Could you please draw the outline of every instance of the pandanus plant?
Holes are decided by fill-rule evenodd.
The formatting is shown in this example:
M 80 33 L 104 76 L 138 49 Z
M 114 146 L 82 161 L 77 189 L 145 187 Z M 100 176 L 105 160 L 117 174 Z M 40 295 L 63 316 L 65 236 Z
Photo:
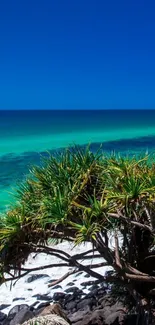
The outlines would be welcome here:
M 155 289 L 155 169 L 154 159 L 146 155 L 139 159 L 135 157 L 105 156 L 101 150 L 95 154 L 91 152 L 89 146 L 85 149 L 75 147 L 53 156 L 49 155 L 48 159 L 44 159 L 41 167 L 34 167 L 30 170 L 30 174 L 24 184 L 18 188 L 16 202 L 10 211 L 0 217 L 0 257 L 2 281 L 17 279 L 32 270 L 24 269 L 24 263 L 31 252 L 42 252 L 56 256 L 62 259 L 62 265 L 68 265 L 73 267 L 73 272 L 79 270 L 86 271 L 100 282 L 106 282 L 118 283 L 126 288 L 142 308 L 149 309 Z M 87 242 L 92 242 L 92 250 L 79 254 L 71 256 L 67 253 L 57 249 L 53 244 L 65 240 L 72 241 L 76 245 Z M 106 275 L 99 274 L 93 269 L 99 265 L 85 265 L 78 261 L 91 258 L 101 257 L 100 266 L 110 265 L 114 272 Z M 109 233 L 113 234 L 114 244 L 112 248 L 109 239 Z M 5 278 L 6 272 L 10 275 Z M 44 267 L 53 267 L 48 265 Z

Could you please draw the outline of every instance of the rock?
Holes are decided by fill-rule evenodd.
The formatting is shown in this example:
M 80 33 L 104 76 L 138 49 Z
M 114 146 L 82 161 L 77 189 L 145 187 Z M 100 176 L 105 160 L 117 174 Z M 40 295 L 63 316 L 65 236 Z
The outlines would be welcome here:
M 65 304 L 70 302 L 73 301 L 74 301 L 75 296 L 72 294 L 69 294 L 65 295 Z
M 84 276 L 85 278 L 89 278 L 90 276 L 90 275 L 86 273 Z
M 70 293 L 74 292 L 72 293 L 79 291 L 79 288 L 75 286 L 74 287 L 68 288 L 64 291 L 66 292 L 69 293 L 72 292 Z
M 92 312 L 85 315 L 83 315 L 82 319 L 76 322 L 75 325 L 104 325 L 105 323 L 104 324 L 103 311 L 101 310 L 96 310 Z
M 31 310 L 34 310 L 34 308 L 38 303 L 38 301 L 35 301 L 30 307 Z
M 56 324 L 63 325 L 67 325 L 69 324 L 66 320 L 59 316 L 55 314 L 52 315 L 40 316 L 33 318 L 33 324 L 41 324 L 56 325 Z M 31 325 L 32 321 L 27 321 L 29 322 L 24 322 L 23 325 Z
M 7 318 L 7 315 L 5 313 L 1 312 L 0 313 L 0 324 L 4 322 Z
M 92 298 L 88 298 L 81 300 L 77 305 L 77 310 L 84 310 L 86 306 L 88 306 L 90 310 L 91 310 L 94 305 L 96 305 L 96 301 Z
M 70 282 L 66 285 L 69 286 L 74 286 L 74 282 Z
M 19 311 L 10 322 L 10 325 L 14 325 L 21 324 L 26 321 L 33 318 L 34 316 L 33 312 L 29 310 L 25 310 L 23 309 Z
M 17 314 L 20 310 L 24 309 L 25 310 L 29 310 L 29 306 L 26 304 L 20 304 L 22 305 L 18 305 L 14 306 L 9 312 L 8 315 L 9 316 L 7 317 L 12 316 L 12 319 L 16 313 Z
M 57 285 L 53 287 L 51 288 L 53 289 L 62 289 L 62 286 L 58 285 Z
M 70 293 L 83 294 L 83 291 L 78 288 L 79 287 L 73 286 L 75 287 L 71 287 L 65 290 L 66 293 Z
M 69 314 L 68 316 L 71 322 L 72 323 L 76 323 L 83 319 L 85 315 L 86 316 L 90 311 L 89 309 L 86 305 L 86 309 L 82 311 L 79 311 L 79 310 L 72 314 Z
M 49 279 L 51 280 L 47 281 L 47 283 L 51 284 L 59 279 L 51 279 L 53 280 Z
M 105 320 L 105 324 L 107 325 L 122 324 L 122 321 L 124 324 L 123 316 L 124 316 L 126 315 L 122 315 L 118 310 L 117 312 L 111 313 L 112 314 L 108 316 Z
M 65 309 L 69 311 L 71 311 L 76 307 L 77 303 L 76 301 L 71 301 L 65 304 Z
M 83 274 L 83 271 L 78 272 L 75 276 L 75 277 L 79 277 L 78 276 Z
M 93 285 L 90 287 L 89 286 L 89 291 L 95 291 L 99 289 L 98 285 L 95 284 Z
M 60 305 L 61 304 L 56 303 L 51 305 L 50 305 L 44 308 L 41 308 L 43 309 L 39 311 L 38 309 L 38 316 L 42 316 L 54 314 L 58 315 L 64 319 L 69 323 L 70 323 L 70 321 L 67 316 L 66 314 Z
M 47 277 L 50 278 L 49 275 L 45 274 L 33 274 L 29 276 L 26 281 L 28 283 L 30 283 L 39 279 L 44 278 L 46 277 L 47 279 Z
M 98 300 L 100 297 L 104 297 L 106 294 L 107 296 L 106 289 L 104 288 L 99 288 L 97 291 Z
M 10 304 L 1 304 L 0 306 L 0 310 L 2 310 L 10 306 Z
M 84 287 L 94 285 L 94 281 L 84 281 L 86 282 L 82 282 L 81 285 L 82 286 L 86 286 Z
M 50 302 L 43 302 L 39 304 L 36 308 L 36 310 L 38 310 L 46 307 L 50 305 Z M 36 303 L 38 304 L 38 300 Z
M 15 298 L 14 297 L 13 302 L 16 301 L 21 300 L 25 300 L 25 298 Z
M 18 324 L 18 320 L 19 322 L 21 318 L 24 317 L 24 315 L 29 315 L 29 316 L 33 314 L 30 307 L 29 306 L 25 304 L 20 304 L 22 305 L 17 305 L 15 306 L 9 311 L 8 316 L 3 322 L 3 325 L 14 325 Z M 19 314 L 19 319 L 15 318 Z M 28 311 L 28 314 L 27 313 Z M 28 316 L 25 316 L 26 317 Z M 14 320 L 15 319 L 15 322 Z
M 65 298 L 65 293 L 61 292 L 55 292 L 53 296 L 53 300 L 55 301 L 59 301 Z
M 38 294 L 31 296 L 37 298 L 37 300 L 51 301 L 52 301 L 52 297 L 47 295 L 48 294 Z

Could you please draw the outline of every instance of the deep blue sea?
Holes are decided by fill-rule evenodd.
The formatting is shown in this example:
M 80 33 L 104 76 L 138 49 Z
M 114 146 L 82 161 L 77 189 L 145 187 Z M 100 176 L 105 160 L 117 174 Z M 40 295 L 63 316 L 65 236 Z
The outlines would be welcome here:
M 0 111 L 0 211 L 9 206 L 14 199 L 12 194 L 18 183 L 22 181 L 26 176 L 31 165 L 40 163 L 40 156 L 46 154 L 47 151 L 53 151 L 77 144 L 81 145 L 92 144 L 92 150 L 96 150 L 102 142 L 104 150 L 108 152 L 114 151 L 123 154 L 136 154 L 155 151 L 155 110 L 107 110 L 82 111 Z

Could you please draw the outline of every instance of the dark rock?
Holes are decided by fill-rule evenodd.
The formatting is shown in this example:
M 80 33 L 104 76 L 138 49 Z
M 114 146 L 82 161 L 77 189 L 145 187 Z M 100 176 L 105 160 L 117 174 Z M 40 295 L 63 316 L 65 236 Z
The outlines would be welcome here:
M 58 280 L 59 279 L 52 279 L 51 281 L 51 279 L 48 281 L 46 282 L 52 284 L 54 282 Z
M 105 288 L 100 288 L 97 290 L 97 294 L 98 298 L 103 297 L 106 295 L 107 295 L 106 290 Z
M 34 315 L 32 311 L 28 310 L 25 310 L 23 309 L 19 311 L 10 322 L 10 325 L 14 325 L 21 324 L 26 321 L 34 317 Z
M 90 299 L 91 298 L 95 298 L 97 293 L 97 289 L 96 291 L 89 292 L 86 297 Z
M 33 291 L 33 289 L 29 288 L 30 289 L 26 289 L 29 291 Z
M 65 298 L 65 293 L 61 292 L 55 292 L 53 296 L 53 300 L 55 301 L 59 301 Z
M 34 274 L 30 275 L 26 281 L 28 283 L 30 283 L 41 278 L 48 278 L 46 277 L 51 278 L 46 274 Z
M 84 276 L 85 278 L 89 278 L 90 276 L 90 275 L 86 273 Z
M 82 312 L 77 312 L 79 313 L 78 317 L 75 318 L 75 314 L 73 314 L 73 318 L 71 318 L 72 324 L 79 325 L 102 325 L 106 324 L 104 322 L 103 310 L 96 310 L 92 312 L 88 312 L 87 314 L 79 314 Z M 79 316 L 79 321 L 78 319 Z
M 65 304 L 69 302 L 74 301 L 74 297 L 75 298 L 73 294 L 67 294 L 69 295 L 65 295 Z
M 94 285 L 94 281 L 85 281 L 87 282 L 83 282 L 82 281 L 81 286 L 86 286 L 84 287 L 89 286 L 90 286 Z
M 118 310 L 117 312 L 115 312 L 108 316 L 105 321 L 106 325 L 113 325 L 117 324 L 116 325 L 122 324 L 124 323 L 124 319 L 125 313 L 124 315 L 119 312 Z
M 22 310 L 26 312 L 26 311 L 30 311 L 30 307 L 26 304 L 20 304 L 22 305 L 17 305 L 15 306 L 9 311 L 7 319 L 4 321 L 3 325 L 7 325 L 10 324 L 10 323 L 18 313 Z
M 0 310 L 2 310 L 10 306 L 9 304 L 1 304 L 0 306 Z
M 29 308 L 30 307 L 26 304 L 20 304 L 22 305 L 17 305 L 15 306 L 9 311 L 8 316 L 14 315 L 18 313 L 20 310 L 25 309 L 23 310 L 28 310 Z
M 34 308 L 38 303 L 38 301 L 35 301 L 30 307 L 33 311 L 34 309 Z
M 47 295 L 48 294 L 38 294 L 31 296 L 37 298 L 37 300 L 51 301 L 52 301 L 52 297 Z
M 16 301 L 21 300 L 25 300 L 25 298 L 15 298 L 14 297 L 13 302 Z
M 76 307 L 77 303 L 76 301 L 71 301 L 66 304 L 65 305 L 65 309 L 69 311 L 71 311 Z
M 57 285 L 53 287 L 51 288 L 53 289 L 62 289 L 62 286 L 58 285 Z
M 69 286 L 74 286 L 74 282 L 70 282 L 66 285 Z
M 93 285 L 89 288 L 89 291 L 94 291 L 95 289 L 95 292 L 98 288 L 99 289 L 98 285 L 95 284 Z
M 36 310 L 43 308 L 44 308 L 50 305 L 50 302 L 42 302 L 44 303 L 40 303 L 37 307 Z M 37 301 L 37 303 L 38 303 L 38 302 Z
M 79 288 L 75 286 L 70 288 L 69 288 L 64 291 L 67 293 L 72 293 L 72 292 L 74 293 L 77 292 L 75 293 L 80 292 L 81 294 L 82 290 L 79 289 Z
M 75 276 L 75 277 L 79 277 L 78 276 L 83 274 L 83 271 L 78 272 Z
M 0 323 L 4 322 L 7 318 L 7 315 L 5 313 L 1 312 L 0 313 Z
M 80 321 L 82 321 L 82 320 L 84 317 L 85 316 L 90 312 L 88 307 L 86 305 L 86 309 L 83 311 L 77 311 L 68 315 L 69 319 L 70 319 L 71 323 L 76 323 Z
M 51 304 L 48 306 L 44 308 L 38 310 L 38 315 L 40 316 L 44 316 L 53 314 L 57 314 L 58 315 L 64 319 L 70 324 L 70 321 L 67 316 L 65 312 L 59 303 L 56 303 L 52 304 L 51 306 Z
M 96 301 L 92 298 L 88 298 L 81 300 L 77 305 L 77 310 L 84 310 L 86 306 L 88 306 L 90 310 L 91 310 L 94 305 L 96 305 Z

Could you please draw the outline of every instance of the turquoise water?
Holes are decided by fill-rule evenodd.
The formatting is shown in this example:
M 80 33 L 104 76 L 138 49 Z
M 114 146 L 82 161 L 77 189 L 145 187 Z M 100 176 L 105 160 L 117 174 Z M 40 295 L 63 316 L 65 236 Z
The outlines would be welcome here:
M 28 172 L 29 167 L 33 164 L 38 164 L 40 161 L 40 155 L 44 155 L 47 150 L 53 150 L 64 148 L 71 145 L 76 144 L 84 145 L 88 143 L 92 143 L 92 149 L 96 150 L 102 142 L 103 149 L 109 152 L 114 150 L 123 154 L 129 153 L 150 152 L 155 151 L 155 111 L 143 110 L 134 110 L 128 111 L 114 110 L 112 111 L 0 111 L 0 181 L 0 210 L 4 209 L 12 202 L 13 198 L 10 192 L 14 192 L 17 183 L 22 181 Z

